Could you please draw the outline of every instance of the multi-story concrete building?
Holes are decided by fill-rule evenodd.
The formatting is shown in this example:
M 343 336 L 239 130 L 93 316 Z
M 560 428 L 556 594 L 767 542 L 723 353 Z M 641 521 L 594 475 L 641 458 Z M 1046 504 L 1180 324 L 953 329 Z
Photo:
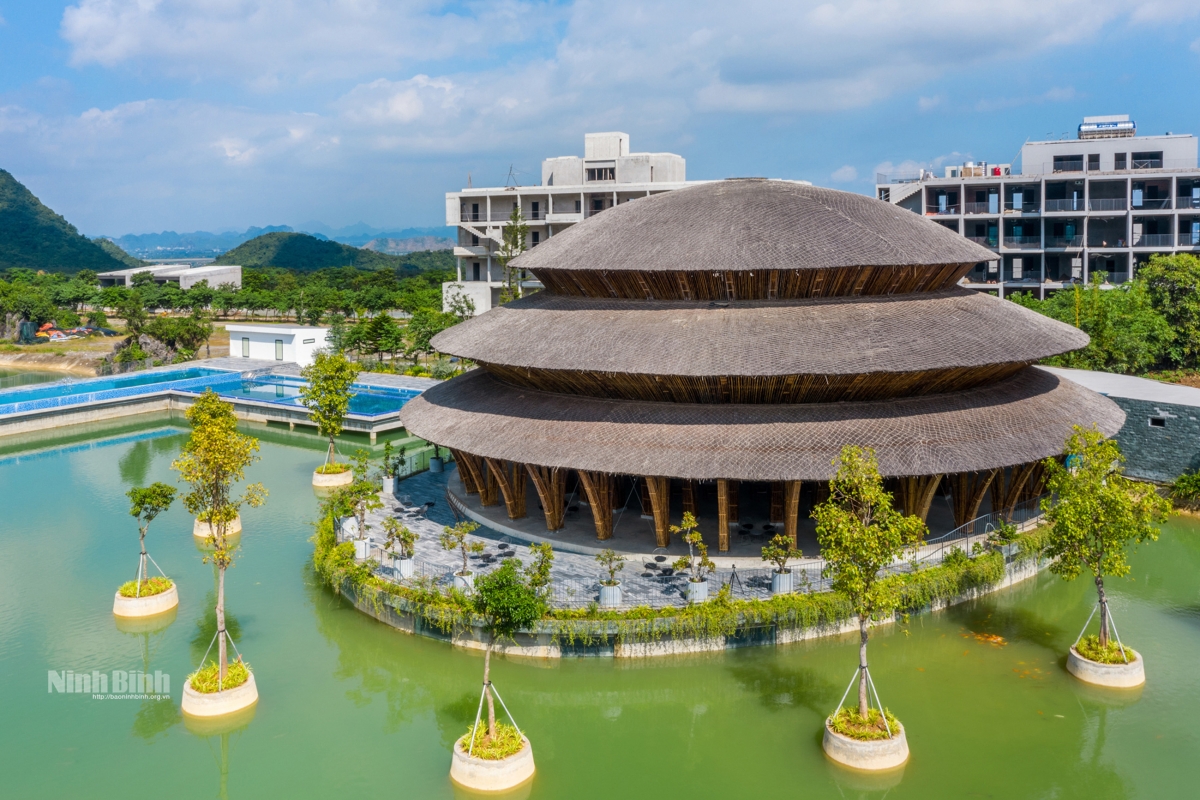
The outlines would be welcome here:
M 469 188 L 446 194 L 446 225 L 457 227 L 457 280 L 443 285 L 444 299 L 456 293 L 471 299 L 478 314 L 497 304 L 504 276 L 496 256 L 503 243 L 503 231 L 514 209 L 520 208 L 529 230 L 526 247 L 534 247 L 568 227 L 613 206 L 638 198 L 687 186 L 685 158 L 671 153 L 631 153 L 629 136 L 623 132 L 585 134 L 585 156 L 565 156 L 543 160 L 541 186 L 510 186 L 487 188 Z
M 877 175 L 877 197 L 929 217 L 995 252 L 995 260 L 980 263 L 965 279 L 971 287 L 1000 294 L 1029 290 L 1044 298 L 1046 293 L 1104 273 L 1111 284 L 1128 281 L 1153 253 L 1200 252 L 1200 171 L 1197 167 L 1197 138 L 1190 134 L 1138 136 L 1134 122 L 1123 116 L 1085 117 L 1076 139 L 1028 142 L 1021 148 L 1019 172 L 1006 163 L 971 162 L 943 169 L 942 176 L 923 170 L 911 175 Z

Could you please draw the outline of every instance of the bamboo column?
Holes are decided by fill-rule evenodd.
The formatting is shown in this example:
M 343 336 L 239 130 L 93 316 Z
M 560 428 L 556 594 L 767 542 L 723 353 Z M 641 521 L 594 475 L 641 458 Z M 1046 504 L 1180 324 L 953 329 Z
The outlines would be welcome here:
M 604 473 L 579 470 L 578 475 L 592 512 L 598 539 L 606 540 L 612 537 L 613 531 L 613 518 L 614 482 L 612 475 Z
M 479 484 L 480 492 L 480 502 L 483 507 L 495 505 L 499 502 L 498 482 L 493 470 L 489 468 L 484 460 L 480 459 L 481 480 Z
M 942 478 L 941 474 L 926 476 L 908 476 L 899 478 L 901 504 L 905 515 L 915 515 L 923 521 L 927 518 L 934 496 Z
M 1039 461 L 1016 465 L 1008 469 L 999 470 L 991 486 L 992 511 L 1001 513 L 1006 517 L 1011 514 L 1013 508 L 1019 501 L 1027 483 L 1037 469 Z
M 681 494 L 682 498 L 683 511 L 692 513 L 694 516 L 696 513 L 696 486 L 695 481 L 687 480 L 683 482 Z
M 525 465 L 538 493 L 544 511 L 547 529 L 552 531 L 564 527 L 565 505 L 565 486 L 567 470 L 562 468 L 541 466 L 528 464 Z
M 728 481 L 729 504 L 729 520 L 731 524 L 737 525 L 740 520 L 739 502 L 740 498 L 740 483 L 735 480 Z
M 731 482 L 723 479 L 717 479 L 718 528 L 718 552 L 728 552 L 730 545 L 730 538 L 729 534 L 730 526 L 730 496 L 729 486 Z
M 488 467 L 489 475 L 493 475 L 504 500 L 509 519 L 518 519 L 526 516 L 526 499 L 527 489 L 524 465 L 516 462 L 487 458 L 486 462 Z
M 482 466 L 478 457 L 463 451 L 451 450 L 454 460 L 459 466 L 458 472 L 467 494 L 478 494 L 483 482 L 481 472 Z
M 784 534 L 791 539 L 793 547 L 798 547 L 798 519 L 800 500 L 801 480 L 791 480 L 783 483 L 782 488 L 783 500 L 782 505 L 783 509 Z
M 998 471 L 994 469 L 986 471 L 957 473 L 949 477 L 953 496 L 954 523 L 956 527 L 964 525 L 977 517 L 980 505 Z
M 656 538 L 656 547 L 667 547 L 670 543 L 669 520 L 669 504 L 670 478 L 646 476 L 645 481 L 653 513 Z

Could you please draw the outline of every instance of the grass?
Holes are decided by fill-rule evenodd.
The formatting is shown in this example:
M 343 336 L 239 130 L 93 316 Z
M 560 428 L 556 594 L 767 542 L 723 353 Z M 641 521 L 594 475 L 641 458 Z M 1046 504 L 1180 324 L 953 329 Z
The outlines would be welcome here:
M 351 465 L 343 463 L 331 462 L 331 463 L 320 465 L 315 471 L 319 474 L 341 474 L 351 469 Z
M 219 667 L 216 662 L 211 662 L 196 672 L 188 676 L 188 682 L 195 691 L 206 694 L 233 689 L 245 683 L 250 678 L 250 670 L 249 665 L 240 660 L 228 663 L 225 681 L 218 687 L 218 677 Z
M 1101 649 L 1098 635 L 1090 635 L 1083 638 L 1074 646 L 1078 653 L 1088 660 L 1105 664 L 1126 664 L 1126 656 L 1130 664 L 1136 660 L 1136 654 L 1130 648 L 1124 648 L 1124 658 L 1121 648 L 1114 639 L 1110 639 L 1106 649 Z
M 151 577 L 142 581 L 139 595 L 137 580 L 131 580 L 122 585 L 119 590 L 120 596 L 129 598 L 154 596 L 163 593 L 172 587 L 172 581 L 164 577 Z
M 475 736 L 473 748 L 471 742 L 471 728 L 460 738 L 464 751 L 470 750 L 473 756 L 486 760 L 499 760 L 518 753 L 522 749 L 523 745 L 521 736 L 515 727 L 501 722 L 496 723 L 497 734 L 495 738 L 489 741 L 487 735 L 487 728 L 486 721 L 482 720 L 475 730 Z
M 870 708 L 866 721 L 860 716 L 857 709 L 844 707 L 829 718 L 829 727 L 835 732 L 856 740 L 865 741 L 884 740 L 890 738 L 884 722 L 884 714 L 894 736 L 901 730 L 901 725 L 893 715 L 885 709 L 882 715 L 878 709 Z

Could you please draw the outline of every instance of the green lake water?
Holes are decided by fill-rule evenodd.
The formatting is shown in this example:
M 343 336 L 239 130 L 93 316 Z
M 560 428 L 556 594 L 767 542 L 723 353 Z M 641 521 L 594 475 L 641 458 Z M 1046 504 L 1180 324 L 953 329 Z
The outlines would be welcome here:
M 448 798 L 457 796 L 447 777 L 451 744 L 475 714 L 483 656 L 392 630 L 368 618 L 316 583 L 308 564 L 315 499 L 308 481 L 320 447 L 263 442 L 262 461 L 250 471 L 271 490 L 267 507 L 246 512 L 242 549 L 226 580 L 238 646 L 256 670 L 261 699 L 253 721 L 234 733 L 207 736 L 190 731 L 178 715 L 180 688 L 210 641 L 213 574 L 192 542 L 190 521 L 178 506 L 154 522 L 148 541 L 151 554 L 178 583 L 181 601 L 176 620 L 159 634 L 122 633 L 111 616 L 112 593 L 136 569 L 137 533 L 123 493 L 133 484 L 175 479 L 168 466 L 183 437 L 165 430 L 98 434 L 54 447 L 0 454 L 0 798 L 331 798 Z M 820 748 L 820 726 L 855 670 L 854 638 L 638 662 L 497 660 L 493 679 L 534 745 L 538 771 L 528 795 L 535 798 L 1184 798 L 1200 794 L 1200 700 L 1195 666 L 1200 660 L 1200 524 L 1173 520 L 1158 541 L 1135 554 L 1130 578 L 1109 583 L 1123 639 L 1146 655 L 1149 683 L 1138 692 L 1089 689 L 1065 673 L 1063 655 L 1088 614 L 1095 594 L 1086 579 L 1067 584 L 1047 574 L 973 603 L 874 633 L 871 660 L 884 701 L 906 724 L 913 757 L 901 773 L 878 779 L 851 774 L 827 763 Z M 48 670 L 133 670 L 145 667 L 171 675 L 172 702 L 101 699 L 48 692 Z
M 0 367 L 0 390 L 64 379 L 71 376 L 61 372 L 17 369 Z

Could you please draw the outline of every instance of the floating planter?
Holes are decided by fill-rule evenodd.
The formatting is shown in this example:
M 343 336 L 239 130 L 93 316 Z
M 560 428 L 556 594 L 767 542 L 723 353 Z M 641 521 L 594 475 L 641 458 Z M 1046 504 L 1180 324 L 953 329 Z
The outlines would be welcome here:
M 192 685 L 196 676 L 206 676 L 205 670 L 201 670 L 185 682 L 183 693 L 182 708 L 183 713 L 192 717 L 207 718 L 221 717 L 239 712 L 254 706 L 259 699 L 254 675 L 243 665 L 245 676 L 242 682 L 231 688 L 207 692 L 198 690 Z M 233 675 L 239 662 L 231 662 L 228 675 Z
M 204 540 L 214 537 L 216 532 L 211 524 L 200 519 L 196 519 L 193 528 L 193 533 L 194 537 Z M 239 513 L 226 525 L 225 536 L 233 536 L 242 533 L 242 523 Z
M 135 487 L 126 494 L 131 500 L 130 515 L 138 519 L 140 548 L 139 565 L 136 578 L 125 583 L 117 591 L 114 598 L 113 612 L 117 617 L 130 618 L 154 617 L 170 611 L 178 606 L 179 599 L 176 585 L 159 570 L 160 576 L 150 577 L 147 569 L 151 563 L 158 569 L 157 563 L 147 554 L 145 539 L 151 521 L 159 514 L 167 510 L 174 501 L 177 490 L 159 481 L 147 487 Z
M 1115 688 L 1134 688 L 1145 684 L 1144 662 L 1140 654 L 1130 648 L 1124 648 L 1129 656 L 1129 662 L 1107 663 L 1092 660 L 1081 655 L 1074 645 L 1068 655 L 1067 668 L 1070 673 L 1080 680 L 1093 685 Z
M 320 488 L 332 488 L 350 485 L 354 479 L 354 474 L 349 465 L 337 465 L 345 467 L 342 472 L 324 473 L 319 470 L 314 471 L 312 479 L 312 486 Z
M 824 751 L 828 757 L 839 764 L 857 769 L 872 771 L 893 769 L 901 766 L 909 759 L 909 751 L 903 726 L 895 722 L 897 729 L 890 738 L 867 740 L 856 739 L 834 731 L 831 726 L 832 720 L 827 718 L 822 746 Z
M 153 578 L 142 582 L 140 596 L 129 596 L 123 593 L 129 589 L 128 583 L 117 591 L 114 599 L 113 612 L 115 616 L 130 618 L 151 617 L 166 613 L 177 607 L 179 602 L 177 589 L 172 582 L 164 578 Z M 154 594 L 145 594 L 149 590 L 155 590 Z M 159 588 L 165 584 L 165 589 Z
M 476 791 L 497 792 L 513 789 L 531 779 L 536 770 L 530 741 L 521 735 L 521 749 L 515 754 L 499 759 L 487 759 L 468 754 L 468 737 L 464 736 L 455 743 L 450 774 L 451 779 L 460 786 Z

